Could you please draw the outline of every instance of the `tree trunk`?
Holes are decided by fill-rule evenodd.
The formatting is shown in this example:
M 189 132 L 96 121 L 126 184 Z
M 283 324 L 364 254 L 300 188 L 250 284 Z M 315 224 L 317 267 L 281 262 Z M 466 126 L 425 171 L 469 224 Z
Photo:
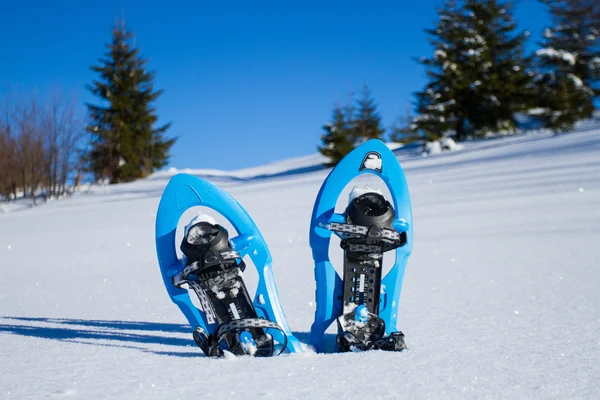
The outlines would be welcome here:
M 463 117 L 459 117 L 459 118 L 456 125 L 456 129 L 455 140 L 458 142 L 464 140 L 464 128 L 465 122 Z

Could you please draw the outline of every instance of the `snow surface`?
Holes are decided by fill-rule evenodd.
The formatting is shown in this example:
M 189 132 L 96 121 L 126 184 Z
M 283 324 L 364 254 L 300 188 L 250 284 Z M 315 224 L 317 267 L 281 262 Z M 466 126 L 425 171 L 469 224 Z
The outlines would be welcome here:
M 557 50 L 553 48 L 544 48 L 536 51 L 536 55 L 543 57 L 553 58 L 557 58 L 561 59 L 571 65 L 575 65 L 576 58 L 573 54 L 563 50 Z
M 154 244 L 154 223 L 160 195 L 168 180 L 168 174 L 129 184 L 102 187 L 81 195 L 29 209 L 0 215 L 0 313 L 0 399 L 68 398 L 73 399 L 267 399 L 528 398 L 600 398 L 600 269 L 600 125 L 587 125 L 572 133 L 560 135 L 545 133 L 468 142 L 463 150 L 422 158 L 407 146 L 396 151 L 408 178 L 414 214 L 414 250 L 408 264 L 399 310 L 399 327 L 406 335 L 408 350 L 400 353 L 378 352 L 318 355 L 309 349 L 299 354 L 259 360 L 251 357 L 207 359 L 193 343 L 190 326 L 166 294 L 158 268 Z M 314 280 L 308 232 L 314 198 L 329 169 L 314 169 L 305 160 L 288 169 L 306 168 L 302 173 L 284 175 L 265 167 L 246 180 L 225 173 L 209 178 L 229 191 L 252 215 L 264 235 L 274 257 L 274 273 L 283 307 L 293 331 L 306 344 L 314 310 Z M 374 187 L 378 182 L 357 182 Z M 252 281 L 251 267 L 245 277 Z

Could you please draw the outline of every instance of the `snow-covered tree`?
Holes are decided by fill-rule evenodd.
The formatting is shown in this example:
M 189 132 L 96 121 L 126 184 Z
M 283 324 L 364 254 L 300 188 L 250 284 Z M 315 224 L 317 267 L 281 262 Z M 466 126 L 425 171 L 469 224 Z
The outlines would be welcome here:
M 465 13 L 469 35 L 467 39 L 477 45 L 472 51 L 468 49 L 468 54 L 473 54 L 476 79 L 470 84 L 470 94 L 471 104 L 468 121 L 476 132 L 504 130 L 512 130 L 516 127 L 515 113 L 526 109 L 531 101 L 533 73 L 529 70 L 529 61 L 524 54 L 524 45 L 529 35 L 529 31 L 517 32 L 517 26 L 513 14 L 513 3 L 496 0 L 465 0 Z
M 461 38 L 465 38 L 465 28 L 457 2 L 453 0 L 446 0 L 443 7 L 438 9 L 439 21 L 435 29 L 427 29 L 426 32 L 431 36 L 430 42 L 434 50 L 433 56 L 429 58 L 421 58 L 420 62 L 425 66 L 427 76 L 429 81 L 424 89 L 416 93 L 416 108 L 417 114 L 413 119 L 412 129 L 423 133 L 424 137 L 430 140 L 438 139 L 453 128 L 458 136 L 464 134 L 464 116 L 456 99 L 460 99 L 468 84 L 467 79 L 462 70 L 458 68 L 462 42 Z
M 551 12 L 553 24 L 544 31 L 541 47 L 536 53 L 540 71 L 536 81 L 539 91 L 540 110 L 547 126 L 557 131 L 570 130 L 576 122 L 592 116 L 594 109 L 594 101 L 600 94 L 600 50 L 599 41 L 600 35 L 599 12 L 600 6 L 597 0 L 544 0 Z
M 426 68 L 429 81 L 424 89 L 416 94 L 418 115 L 413 119 L 415 129 L 422 131 L 430 139 L 436 139 L 453 131 L 457 140 L 463 140 L 468 133 L 479 134 L 488 130 L 511 129 L 515 126 L 514 113 L 526 108 L 531 77 L 522 48 L 529 32 L 517 33 L 511 3 L 494 0 L 446 0 L 443 7 L 438 10 L 439 21 L 435 29 L 425 30 L 431 37 L 430 42 L 434 49 L 433 56 L 419 60 Z

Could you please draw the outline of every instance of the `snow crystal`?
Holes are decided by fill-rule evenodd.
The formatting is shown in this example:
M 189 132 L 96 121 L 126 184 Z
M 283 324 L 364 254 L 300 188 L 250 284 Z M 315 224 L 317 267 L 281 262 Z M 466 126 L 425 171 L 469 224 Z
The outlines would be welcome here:
M 443 50 L 442 50 L 439 49 L 434 52 L 434 57 L 437 58 L 445 58 L 447 57 L 447 53 Z
M 551 48 L 543 48 L 545 49 L 540 49 L 536 51 L 536 55 L 541 57 L 556 58 L 562 59 L 571 65 L 575 65 L 576 59 L 574 55 L 566 51 L 562 50 L 558 50 Z
M 235 288 L 235 287 L 230 290 L 230 294 L 232 297 L 236 297 L 237 296 L 239 292 L 239 288 Z
M 543 34 L 544 37 L 547 38 L 552 38 L 553 36 L 552 30 L 550 28 L 546 28 Z

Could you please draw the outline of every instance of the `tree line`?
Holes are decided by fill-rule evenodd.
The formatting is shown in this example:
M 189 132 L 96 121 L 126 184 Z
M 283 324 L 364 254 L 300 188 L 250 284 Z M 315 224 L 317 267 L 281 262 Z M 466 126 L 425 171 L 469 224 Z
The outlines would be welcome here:
M 9 200 L 21 197 L 41 198 L 45 199 L 66 195 L 85 175 L 96 181 L 113 183 L 126 182 L 145 177 L 166 165 L 170 156 L 169 150 L 177 139 L 165 137 L 171 123 L 156 126 L 158 119 L 153 102 L 164 92 L 153 88 L 154 72 L 147 70 L 147 61 L 133 44 L 133 35 L 122 22 L 114 25 L 111 40 L 103 57 L 98 60 L 98 64 L 90 67 L 98 77 L 85 87 L 99 100 L 97 104 L 85 103 L 86 112 L 81 111 L 81 105 L 73 98 L 57 91 L 50 96 L 29 95 L 8 93 L 0 107 L 0 199 Z
M 550 12 L 552 23 L 544 30 L 542 39 L 533 54 L 526 54 L 525 45 L 530 35 L 530 31 L 518 31 L 514 16 L 514 5 L 511 1 L 489 0 L 446 0 L 438 10 L 438 21 L 434 27 L 426 30 L 433 52 L 432 56 L 416 59 L 425 69 L 427 80 L 425 87 L 414 94 L 414 109 L 408 109 L 391 130 L 389 139 L 396 142 L 434 141 L 444 137 L 452 137 L 457 141 L 501 131 L 514 132 L 517 126 L 516 115 L 520 113 L 540 120 L 543 126 L 558 132 L 571 130 L 577 122 L 592 117 L 600 91 L 600 2 L 596 0 L 541 0 Z M 377 137 L 383 137 L 384 131 L 379 122 L 374 101 L 369 99 L 369 113 L 355 112 L 353 106 L 335 106 L 331 120 L 324 126 L 319 151 L 330 159 L 329 165 L 334 165 L 358 143 L 371 137 L 357 127 L 368 123 L 369 132 L 381 132 Z
M 3 114 L 0 118 L 0 196 L 6 199 L 15 199 L 22 196 L 31 196 L 34 200 L 40 195 L 46 199 L 63 195 L 67 192 L 67 183 L 69 179 L 75 180 L 82 169 L 78 145 L 82 138 L 81 120 L 77 113 L 75 103 L 56 90 L 49 98 L 43 99 L 33 95 L 25 97 L 13 95 L 8 95 L 0 109 Z

